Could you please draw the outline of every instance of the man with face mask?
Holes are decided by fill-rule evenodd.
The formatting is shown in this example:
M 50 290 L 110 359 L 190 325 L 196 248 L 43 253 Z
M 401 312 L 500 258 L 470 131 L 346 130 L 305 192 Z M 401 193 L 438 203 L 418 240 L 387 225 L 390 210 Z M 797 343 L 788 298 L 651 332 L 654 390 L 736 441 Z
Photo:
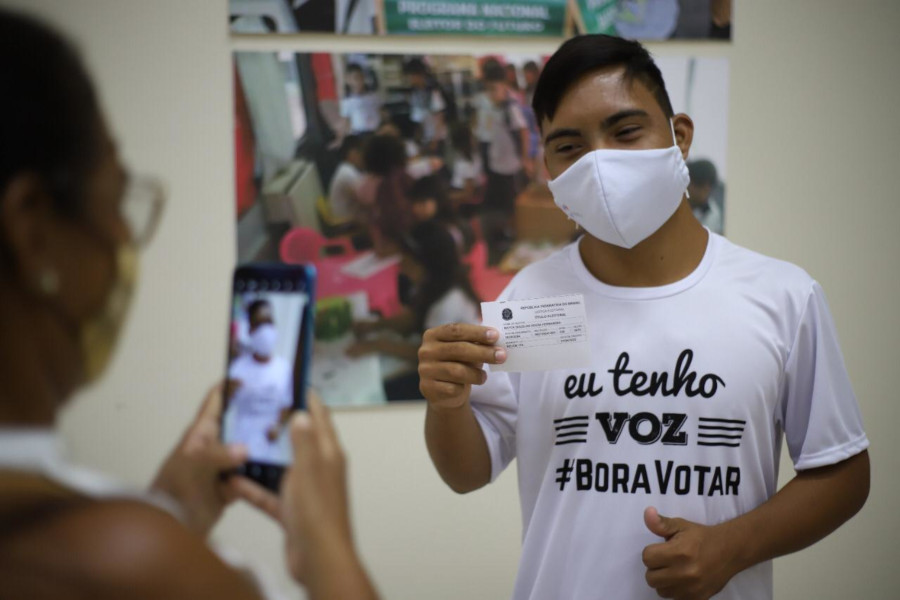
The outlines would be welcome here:
M 246 446 L 251 460 L 270 463 L 280 463 L 283 459 L 281 445 L 277 443 L 284 425 L 290 417 L 293 392 L 293 380 L 290 365 L 286 359 L 274 353 L 278 338 L 278 331 L 274 322 L 272 306 L 267 300 L 258 299 L 251 302 L 247 309 L 249 324 L 249 338 L 246 352 L 235 359 L 229 366 L 229 393 L 225 425 L 225 439 L 233 443 L 240 443 Z
M 516 457 L 523 522 L 523 551 L 514 594 L 515 599 L 649 598 L 772 598 L 772 559 L 813 544 L 849 519 L 866 501 L 869 483 L 868 442 L 821 287 L 801 268 L 740 248 L 703 227 L 693 215 L 686 194 L 689 178 L 686 162 L 694 127 L 687 114 L 674 114 L 659 70 L 639 43 L 597 34 L 570 39 L 550 58 L 536 86 L 533 107 L 540 124 L 550 185 L 556 204 L 585 231 L 580 239 L 554 255 L 519 272 L 499 299 L 519 300 L 580 293 L 585 299 L 591 367 L 522 373 L 485 372 L 481 366 L 505 362 L 506 350 L 497 346 L 497 330 L 459 323 L 428 330 L 419 353 L 422 391 L 428 401 L 425 439 L 437 470 L 452 489 L 463 494 L 488 484 Z M 798 474 L 777 493 L 777 470 L 783 435 Z

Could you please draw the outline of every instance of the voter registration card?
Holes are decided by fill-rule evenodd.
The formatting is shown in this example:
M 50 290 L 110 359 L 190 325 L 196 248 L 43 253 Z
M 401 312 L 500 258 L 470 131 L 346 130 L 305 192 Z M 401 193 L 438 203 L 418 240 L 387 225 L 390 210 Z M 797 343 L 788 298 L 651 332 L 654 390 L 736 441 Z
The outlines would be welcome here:
M 490 365 L 491 371 L 508 371 L 513 372 L 551 370 L 561 368 L 585 368 L 590 366 L 590 350 L 587 334 L 587 323 L 584 299 L 581 293 L 536 299 L 487 302 L 481 304 L 483 325 L 497 329 L 500 335 L 497 344 L 507 349 L 507 360 L 501 365 Z

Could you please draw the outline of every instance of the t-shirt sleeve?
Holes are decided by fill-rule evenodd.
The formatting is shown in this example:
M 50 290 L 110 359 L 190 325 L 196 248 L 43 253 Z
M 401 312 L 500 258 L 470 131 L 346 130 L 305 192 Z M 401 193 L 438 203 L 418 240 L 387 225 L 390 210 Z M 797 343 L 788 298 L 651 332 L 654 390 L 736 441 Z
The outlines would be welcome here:
M 413 159 L 408 162 L 406 168 L 406 172 L 412 179 L 420 179 L 430 175 L 434 172 L 429 158 L 422 158 L 420 159 Z
M 480 322 L 475 305 L 461 290 L 456 287 L 428 309 L 423 325 L 428 329 L 454 322 L 476 324 Z
M 509 105 L 510 113 L 510 125 L 512 130 L 517 130 L 526 129 L 528 125 L 521 108 L 514 102 Z
M 430 110 L 433 112 L 440 112 L 446 110 L 446 105 L 443 98 L 441 94 L 438 90 L 433 90 L 431 95 L 430 106 Z
M 518 404 L 520 374 L 495 371 L 490 371 L 490 367 L 486 366 L 488 373 L 487 381 L 482 386 L 473 386 L 470 400 L 475 416 L 481 427 L 491 458 L 491 481 L 494 481 L 516 456 Z M 512 293 L 512 283 L 499 295 L 498 300 L 510 299 Z
M 780 414 L 789 452 L 797 470 L 810 469 L 838 463 L 864 451 L 870 445 L 863 427 L 861 416 L 840 349 L 834 324 L 822 289 L 817 283 L 813 282 L 786 364 Z
M 491 457 L 491 481 L 494 481 L 516 456 L 516 432 L 518 408 L 518 384 L 520 375 L 516 373 L 496 372 L 489 372 L 487 382 L 480 386 L 474 387 L 470 399 L 474 414 L 482 430 Z
M 476 174 L 473 162 L 465 159 L 459 159 L 454 162 L 451 183 L 451 187 L 455 189 L 463 189 L 465 186 L 466 180 L 475 178 Z
M 344 118 L 350 118 L 353 111 L 352 102 L 350 98 L 345 98 L 340 100 L 340 116 Z

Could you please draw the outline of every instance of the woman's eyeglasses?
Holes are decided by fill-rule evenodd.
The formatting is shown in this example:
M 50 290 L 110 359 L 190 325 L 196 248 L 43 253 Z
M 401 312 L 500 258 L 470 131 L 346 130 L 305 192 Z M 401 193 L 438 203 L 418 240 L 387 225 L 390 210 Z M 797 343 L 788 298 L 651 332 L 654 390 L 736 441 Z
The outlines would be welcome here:
M 132 240 L 137 247 L 142 248 L 146 246 L 152 238 L 160 220 L 165 202 L 165 192 L 162 183 L 155 178 L 139 175 L 130 177 L 127 186 L 121 205 L 121 213 L 130 230 Z

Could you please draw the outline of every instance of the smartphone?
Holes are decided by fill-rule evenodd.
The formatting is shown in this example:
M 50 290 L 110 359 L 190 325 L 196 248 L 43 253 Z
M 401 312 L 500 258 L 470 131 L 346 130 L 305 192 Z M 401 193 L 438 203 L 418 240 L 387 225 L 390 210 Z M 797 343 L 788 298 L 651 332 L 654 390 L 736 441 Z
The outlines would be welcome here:
M 221 427 L 222 441 L 227 444 L 242 444 L 248 449 L 248 460 L 237 472 L 274 491 L 278 491 L 284 470 L 291 462 L 292 452 L 287 425 L 293 412 L 305 408 L 305 394 L 314 328 L 315 270 L 312 265 L 273 265 L 242 265 L 234 271 L 228 349 L 223 391 L 224 405 Z

